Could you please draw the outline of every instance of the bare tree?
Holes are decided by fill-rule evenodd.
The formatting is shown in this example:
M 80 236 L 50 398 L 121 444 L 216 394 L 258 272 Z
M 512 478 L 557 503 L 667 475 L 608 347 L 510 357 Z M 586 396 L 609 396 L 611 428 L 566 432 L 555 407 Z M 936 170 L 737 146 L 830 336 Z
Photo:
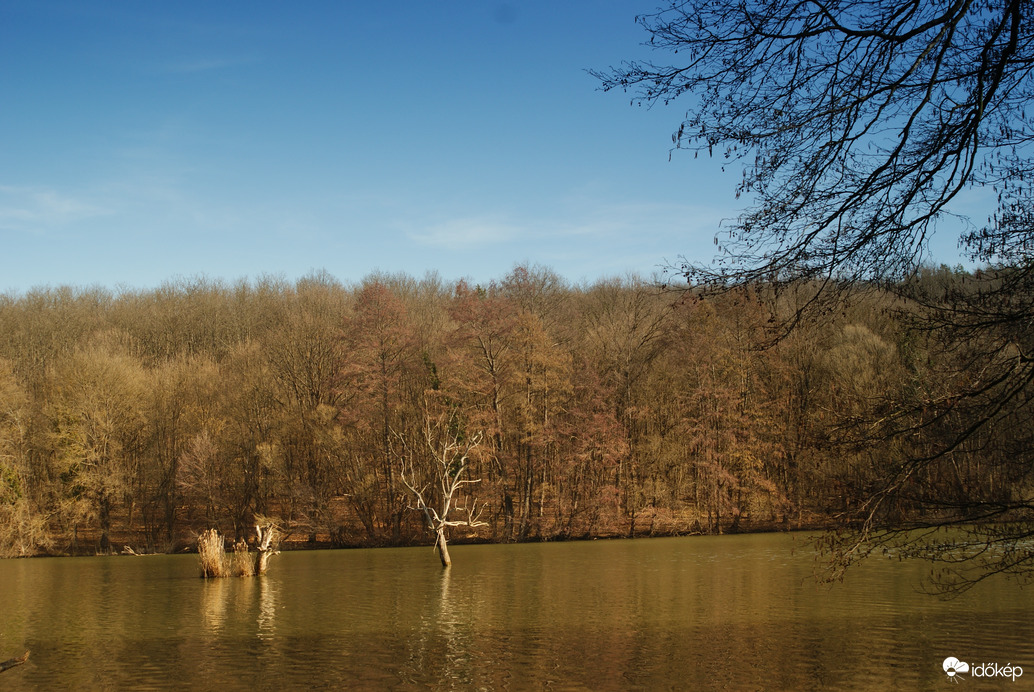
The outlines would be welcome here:
M 604 89 L 627 89 L 639 105 L 682 103 L 688 108 L 672 139 L 675 148 L 720 155 L 744 167 L 739 188 L 749 205 L 717 241 L 722 252 L 712 268 L 683 263 L 679 270 L 692 280 L 717 287 L 756 282 L 778 289 L 808 281 L 819 290 L 784 323 L 790 328 L 811 311 L 863 286 L 879 286 L 904 295 L 917 334 L 930 344 L 931 375 L 862 417 L 844 420 L 843 441 L 873 457 L 872 481 L 857 489 L 859 500 L 844 517 L 849 530 L 830 539 L 833 554 L 844 565 L 887 544 L 948 563 L 955 588 L 997 572 L 1034 575 L 1034 552 L 1024 545 L 1034 533 L 1034 450 L 1028 443 L 1034 419 L 1034 230 L 1029 179 L 1034 171 L 1034 112 L 1026 112 L 1034 90 L 1034 4 L 1024 0 L 745 0 L 735 3 L 671 0 L 660 10 L 636 18 L 650 36 L 647 45 L 671 56 L 669 64 L 641 61 L 594 73 Z M 954 216 L 961 221 L 960 247 L 989 270 L 940 282 L 925 281 L 921 271 L 936 224 Z M 970 187 L 991 193 L 997 208 L 982 226 L 958 216 L 959 196 Z M 953 527 L 951 536 L 911 529 Z
M 1034 65 L 1034 24 L 1031 3 L 1020 0 L 956 0 L 948 2 L 873 0 L 833 0 L 829 2 L 750 0 L 736 3 L 680 0 L 655 13 L 636 18 L 650 34 L 648 46 L 675 53 L 682 63 L 671 65 L 637 62 L 596 74 L 605 89 L 632 89 L 635 101 L 650 105 L 687 97 L 690 110 L 673 136 L 674 147 L 720 154 L 745 164 L 740 188 L 754 203 L 733 225 L 721 246 L 726 252 L 718 274 L 686 268 L 694 275 L 729 280 L 813 277 L 818 279 L 896 277 L 911 274 L 920 261 L 934 223 L 967 185 L 1001 185 L 1003 214 L 1030 195 L 1018 182 L 1031 173 L 1030 144 L 1034 129 L 1025 108 L 1032 95 L 1031 70 Z M 982 233 L 962 239 L 970 250 L 996 256 L 1011 251 L 1001 243 L 981 245 Z
M 447 544 L 447 528 L 457 526 L 475 528 L 489 525 L 479 519 L 485 505 L 479 506 L 476 498 L 461 498 L 461 488 L 481 482 L 480 479 L 465 478 L 472 457 L 480 446 L 484 435 L 479 432 L 469 437 L 459 428 L 455 414 L 444 413 L 434 419 L 427 414 L 422 435 L 423 449 L 414 449 L 405 435 L 395 432 L 394 437 L 397 443 L 395 454 L 400 466 L 399 477 L 415 501 L 415 509 L 423 512 L 429 528 L 435 535 L 435 544 L 443 567 L 452 566 Z M 463 519 L 449 519 L 454 512 L 464 515 Z

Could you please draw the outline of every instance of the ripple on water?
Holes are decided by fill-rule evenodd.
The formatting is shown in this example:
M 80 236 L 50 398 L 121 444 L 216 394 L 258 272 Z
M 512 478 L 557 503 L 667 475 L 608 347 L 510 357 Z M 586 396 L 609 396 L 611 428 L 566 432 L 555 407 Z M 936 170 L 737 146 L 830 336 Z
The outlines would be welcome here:
M 193 557 L 0 562 L 0 588 L 10 606 L 0 612 L 0 650 L 32 648 L 30 663 L 4 674 L 5 689 L 428 689 L 916 689 L 944 683 L 940 665 L 945 657 L 1034 666 L 1034 604 L 1028 593 L 1005 581 L 989 582 L 953 601 L 942 601 L 916 592 L 924 567 L 896 561 L 870 562 L 833 587 L 813 581 L 814 557 L 788 536 L 772 535 L 506 546 L 455 546 L 453 568 L 443 573 L 430 549 L 282 553 L 263 579 L 198 580 Z

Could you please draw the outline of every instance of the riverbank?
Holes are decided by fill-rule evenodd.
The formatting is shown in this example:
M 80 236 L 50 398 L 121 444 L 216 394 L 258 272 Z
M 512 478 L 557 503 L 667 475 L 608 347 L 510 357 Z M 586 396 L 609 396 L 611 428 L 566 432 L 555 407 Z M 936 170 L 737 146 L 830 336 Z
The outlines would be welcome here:
M 602 540 L 779 533 L 828 530 L 833 527 L 832 519 L 815 515 L 758 519 L 747 518 L 727 525 L 708 528 L 705 517 L 702 523 L 699 518 L 676 520 L 649 512 L 642 512 L 633 528 L 631 523 L 598 527 L 595 531 L 534 533 L 523 536 L 501 536 L 489 531 L 483 533 L 465 532 L 459 526 L 449 538 L 450 545 L 513 544 L 521 543 L 576 542 Z M 180 529 L 170 541 L 148 540 L 142 529 L 109 531 L 107 547 L 103 547 L 102 532 L 95 528 L 78 529 L 74 535 L 55 534 L 54 543 L 49 549 L 21 557 L 69 557 L 111 555 L 138 556 L 156 554 L 172 554 L 197 552 L 197 535 L 204 529 Z M 304 529 L 285 527 L 279 550 L 290 551 L 408 547 L 433 545 L 433 535 L 415 522 L 404 524 L 400 538 L 394 540 L 389 536 L 370 536 L 340 524 L 336 531 L 308 531 Z M 221 526 L 220 531 L 229 539 L 235 539 L 234 531 Z M 250 541 L 255 537 L 245 532 L 243 538 Z

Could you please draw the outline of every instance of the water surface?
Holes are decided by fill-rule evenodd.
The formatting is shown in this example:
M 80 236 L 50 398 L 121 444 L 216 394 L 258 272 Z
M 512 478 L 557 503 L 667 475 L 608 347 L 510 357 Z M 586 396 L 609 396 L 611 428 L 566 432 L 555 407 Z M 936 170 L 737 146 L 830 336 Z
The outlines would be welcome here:
M 1034 593 L 1003 580 L 989 580 L 956 600 L 943 601 L 917 592 L 924 565 L 880 559 L 852 572 L 844 584 L 825 586 L 814 581 L 815 556 L 801 536 L 767 535 L 453 547 L 454 567 L 444 572 L 430 548 L 297 552 L 276 556 L 265 578 L 199 580 L 195 555 L 0 561 L 0 660 L 32 649 L 30 662 L 0 675 L 1 689 L 153 689 L 158 690 L 417 689 L 943 689 L 949 682 L 940 665 L 948 655 L 964 661 L 1019 665 L 1030 672 L 1016 682 L 962 676 L 967 690 L 1034 687 Z

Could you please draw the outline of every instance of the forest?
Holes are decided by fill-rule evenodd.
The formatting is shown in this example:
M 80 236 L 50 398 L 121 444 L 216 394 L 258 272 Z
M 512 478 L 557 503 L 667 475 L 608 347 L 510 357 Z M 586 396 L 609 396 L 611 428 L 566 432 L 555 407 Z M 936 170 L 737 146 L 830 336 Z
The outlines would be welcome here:
M 414 503 L 409 483 L 433 460 L 418 440 L 433 428 L 469 442 L 469 461 L 457 508 L 478 512 L 478 528 L 452 527 L 451 540 L 506 542 L 834 527 L 870 500 L 872 487 L 898 459 L 955 434 L 949 415 L 915 427 L 906 437 L 879 428 L 900 419 L 908 401 L 931 401 L 965 371 L 965 350 L 911 324 L 916 307 L 893 292 L 858 285 L 851 301 L 788 332 L 778 332 L 818 291 L 805 281 L 775 294 L 759 284 L 708 294 L 632 276 L 574 285 L 542 266 L 518 266 L 505 277 L 481 286 L 435 276 L 373 275 L 352 286 L 319 272 L 293 282 L 275 276 L 230 283 L 202 278 L 172 280 L 153 290 L 51 287 L 0 296 L 0 553 L 4 556 L 182 550 L 209 528 L 246 538 L 256 516 L 275 517 L 294 547 L 430 544 L 433 537 Z M 1001 473 L 1009 446 L 971 437 L 980 454 L 953 456 L 950 474 L 928 469 L 922 483 L 947 497 L 964 485 L 995 495 L 1023 490 Z M 946 267 L 925 269 L 917 281 L 942 292 L 981 277 Z M 905 522 L 918 512 L 904 494 L 884 511 Z

